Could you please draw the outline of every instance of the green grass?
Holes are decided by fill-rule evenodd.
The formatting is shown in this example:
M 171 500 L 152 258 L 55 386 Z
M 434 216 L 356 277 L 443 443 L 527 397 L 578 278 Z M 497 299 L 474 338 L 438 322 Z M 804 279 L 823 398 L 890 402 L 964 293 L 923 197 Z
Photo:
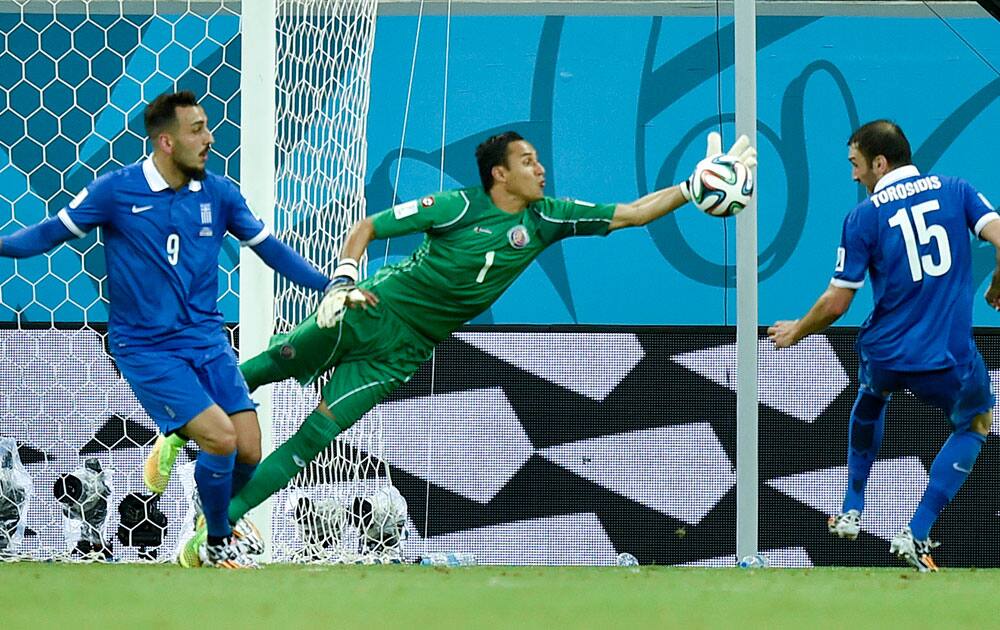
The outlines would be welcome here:
M 0 626 L 6 630 L 25 628 L 182 628 L 202 630 L 225 628 L 478 628 L 704 628 L 861 628 L 1000 627 L 1000 609 L 995 602 L 1000 589 L 1000 570 L 947 570 L 931 576 L 900 569 L 859 569 L 757 570 L 650 567 L 636 568 L 473 567 L 454 569 L 414 566 L 270 566 L 258 571 L 184 570 L 174 566 L 17 563 L 0 565 Z

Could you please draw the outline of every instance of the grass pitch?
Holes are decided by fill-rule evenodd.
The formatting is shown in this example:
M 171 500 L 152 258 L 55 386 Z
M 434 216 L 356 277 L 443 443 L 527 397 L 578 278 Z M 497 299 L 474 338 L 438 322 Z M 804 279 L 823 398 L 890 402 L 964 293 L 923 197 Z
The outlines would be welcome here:
M 925 576 L 905 569 L 709 569 L 654 567 L 626 568 L 484 567 L 448 568 L 413 566 L 270 566 L 258 571 L 186 570 L 167 565 L 83 565 L 21 563 L 0 565 L 0 627 L 9 630 L 28 628 L 179 628 L 203 630 L 226 628 L 585 628 L 865 628 L 1000 627 L 1000 570 L 951 570 Z

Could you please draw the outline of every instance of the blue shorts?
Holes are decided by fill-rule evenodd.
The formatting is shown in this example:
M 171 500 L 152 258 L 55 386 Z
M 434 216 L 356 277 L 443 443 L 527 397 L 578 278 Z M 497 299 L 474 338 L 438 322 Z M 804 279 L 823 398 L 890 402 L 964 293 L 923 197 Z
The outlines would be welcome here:
M 941 409 L 947 414 L 956 431 L 968 431 L 972 418 L 993 408 L 995 402 L 989 374 L 982 356 L 977 352 L 971 360 L 963 365 L 933 371 L 905 372 L 888 369 L 871 364 L 862 355 L 859 362 L 859 380 L 862 388 L 883 398 L 895 391 L 907 389 L 925 403 Z
M 142 406 L 164 434 L 175 432 L 213 404 L 217 404 L 229 415 L 255 408 L 231 347 L 226 343 L 204 348 L 161 351 L 148 351 L 116 355 L 115 359 L 120 371 Z

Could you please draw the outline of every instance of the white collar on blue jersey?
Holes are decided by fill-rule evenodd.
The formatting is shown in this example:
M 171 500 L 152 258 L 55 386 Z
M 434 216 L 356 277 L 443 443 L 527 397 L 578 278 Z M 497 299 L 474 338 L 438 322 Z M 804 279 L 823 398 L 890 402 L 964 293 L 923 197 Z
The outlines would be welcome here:
M 152 192 L 160 192 L 167 189 L 169 185 L 165 180 L 156 167 L 151 156 L 142 162 L 143 173 Z M 192 178 L 189 182 L 188 187 L 191 192 L 197 192 L 201 190 L 202 186 L 201 182 Z
M 878 192 L 882 189 L 896 183 L 900 180 L 921 175 L 916 166 L 911 164 L 899 167 L 885 174 L 877 183 L 873 191 L 873 194 Z

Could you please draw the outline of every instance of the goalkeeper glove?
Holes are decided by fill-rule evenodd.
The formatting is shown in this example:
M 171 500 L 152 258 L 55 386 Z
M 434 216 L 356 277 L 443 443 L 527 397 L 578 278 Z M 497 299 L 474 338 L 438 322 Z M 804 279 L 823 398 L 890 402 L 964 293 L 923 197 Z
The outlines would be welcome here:
M 333 278 L 327 286 L 325 294 L 317 310 L 316 323 L 321 328 L 330 328 L 336 326 L 343 318 L 348 307 L 366 303 L 366 298 L 363 292 L 355 286 L 358 276 L 358 263 L 355 259 L 345 258 L 339 262 L 335 270 Z
M 690 176 L 684 181 L 679 184 L 680 191 L 687 201 L 691 201 L 693 180 L 704 167 L 714 158 L 722 153 L 721 146 L 721 136 L 716 132 L 709 132 L 707 139 L 706 157 L 698 163 Z M 741 162 L 749 169 L 753 169 L 757 165 L 756 150 L 750 144 L 749 138 L 745 135 L 741 135 L 725 154 L 735 158 Z

